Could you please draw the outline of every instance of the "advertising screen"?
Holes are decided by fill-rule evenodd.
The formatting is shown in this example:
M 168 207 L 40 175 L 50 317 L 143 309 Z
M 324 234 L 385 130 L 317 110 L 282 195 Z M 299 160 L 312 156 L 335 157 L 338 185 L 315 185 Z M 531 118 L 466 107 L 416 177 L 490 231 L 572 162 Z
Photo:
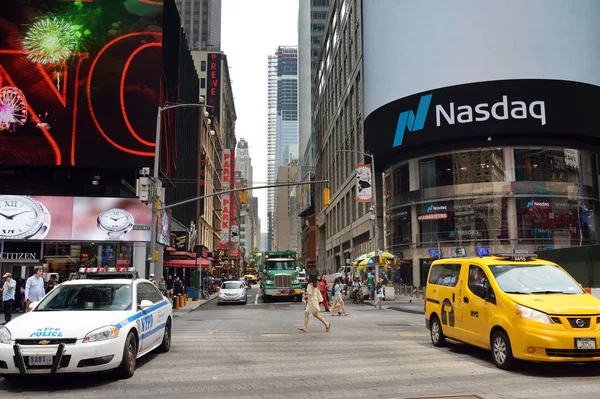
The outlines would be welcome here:
M 163 1 L 133 0 L 30 0 L 13 2 L 0 13 L 0 165 L 121 166 L 137 167 L 149 165 L 154 154 L 155 117 L 160 96 Z
M 142 203 L 137 199 L 121 198 L 61 197 L 0 195 L 0 240 L 40 240 L 115 241 L 132 241 L 145 242 L 150 241 L 151 234 L 150 227 L 152 219 L 151 207 Z
M 401 156 L 417 156 L 433 152 L 476 147 L 514 145 L 542 145 L 573 146 L 568 148 L 600 148 L 600 135 L 596 126 L 596 99 L 600 94 L 600 42 L 600 2 L 593 0 L 571 2 L 560 0 L 507 0 L 500 2 L 469 0 L 444 1 L 438 0 L 404 1 L 363 1 L 363 51 L 365 148 L 377 157 L 379 166 L 391 163 Z M 407 16 L 399 23 L 399 15 Z

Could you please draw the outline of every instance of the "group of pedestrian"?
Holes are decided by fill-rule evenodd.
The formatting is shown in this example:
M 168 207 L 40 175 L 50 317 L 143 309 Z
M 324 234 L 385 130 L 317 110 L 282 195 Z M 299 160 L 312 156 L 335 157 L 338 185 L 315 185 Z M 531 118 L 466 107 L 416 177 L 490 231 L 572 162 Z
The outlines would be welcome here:
M 25 287 L 19 285 L 15 279 L 13 279 L 11 273 L 6 273 L 2 276 L 4 281 L 1 289 L 2 295 L 2 299 L 4 307 L 5 324 L 11 321 L 13 313 L 15 309 L 15 302 L 17 302 L 18 306 L 26 312 L 30 311 L 29 306 L 31 303 L 40 301 L 46 295 L 46 284 L 42 277 L 43 267 L 35 267 L 33 275 L 27 279 Z M 47 289 L 52 290 L 56 284 L 49 284 Z
M 168 275 L 166 281 L 163 275 L 159 280 L 156 279 L 155 274 L 151 273 L 149 277 L 149 280 L 164 295 L 170 298 L 179 295 L 183 295 L 185 291 L 184 285 L 179 276 L 175 276 L 174 279 L 172 275 Z

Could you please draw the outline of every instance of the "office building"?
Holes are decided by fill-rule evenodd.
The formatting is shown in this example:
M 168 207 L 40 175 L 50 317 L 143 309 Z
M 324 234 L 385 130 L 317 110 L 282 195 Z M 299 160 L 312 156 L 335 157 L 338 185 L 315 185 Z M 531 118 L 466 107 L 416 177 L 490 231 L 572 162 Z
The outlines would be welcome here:
M 298 159 L 298 97 L 297 85 L 298 81 L 297 68 L 297 47 L 289 46 L 279 46 L 274 55 L 268 56 L 268 110 L 267 133 L 267 179 L 270 185 L 277 181 L 277 169 L 282 166 L 286 166 L 293 159 Z M 270 238 L 267 244 L 267 248 L 272 248 L 273 243 L 274 219 L 274 209 L 277 203 L 277 190 L 268 188 L 267 199 L 268 233 Z
M 304 182 L 314 180 L 315 172 L 315 136 L 313 107 L 314 97 L 314 73 L 320 56 L 322 41 L 329 4 L 329 0 L 299 0 L 298 35 L 298 74 L 299 78 L 298 91 L 298 110 L 299 146 L 299 166 L 298 179 Z M 315 190 L 322 189 L 322 187 L 306 186 L 298 186 L 297 194 L 296 212 L 300 219 L 299 224 L 302 231 L 299 238 L 300 242 L 299 246 L 300 250 L 299 256 L 309 271 L 316 271 L 316 235 L 314 199 Z
M 175 0 L 178 9 L 181 17 L 182 24 L 187 39 L 188 45 L 191 50 L 200 50 L 219 51 L 221 48 L 221 0 Z
M 380 239 L 378 245 L 396 254 L 401 260 L 400 272 L 405 282 L 423 286 L 432 260 L 460 256 L 487 256 L 493 253 L 520 251 L 533 252 L 597 243 L 600 203 L 598 192 L 598 133 L 591 99 L 598 95 L 600 78 L 596 68 L 600 53 L 589 32 L 597 30 L 600 4 L 592 0 L 579 1 L 576 7 L 558 0 L 531 0 L 524 8 L 522 1 L 512 0 L 497 4 L 472 0 L 418 2 L 409 4 L 404 1 L 331 1 L 315 83 L 316 87 L 317 179 L 330 179 L 332 204 L 323 208 L 321 192 L 317 192 L 318 255 L 335 266 L 373 249 L 370 203 L 356 203 L 355 164 L 371 162 L 368 156 L 338 151 L 347 148 L 373 154 L 376 162 L 377 223 Z M 411 15 L 398 25 L 396 15 Z M 572 69 L 573 58 L 580 67 Z

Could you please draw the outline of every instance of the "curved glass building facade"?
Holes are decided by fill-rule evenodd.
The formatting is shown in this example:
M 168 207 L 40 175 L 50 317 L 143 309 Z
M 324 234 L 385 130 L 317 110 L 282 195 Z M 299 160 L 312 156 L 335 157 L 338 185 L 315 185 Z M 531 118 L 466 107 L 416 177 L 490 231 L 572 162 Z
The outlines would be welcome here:
M 403 258 L 402 277 L 405 282 L 415 282 L 417 270 L 426 271 L 434 258 L 461 256 L 485 256 L 492 253 L 520 251 L 534 252 L 539 250 L 596 244 L 599 210 L 597 154 L 581 150 L 552 147 L 490 147 L 433 154 L 392 164 L 385 173 L 386 221 L 386 242 L 389 249 Z M 415 262 L 419 262 L 420 268 L 414 267 Z

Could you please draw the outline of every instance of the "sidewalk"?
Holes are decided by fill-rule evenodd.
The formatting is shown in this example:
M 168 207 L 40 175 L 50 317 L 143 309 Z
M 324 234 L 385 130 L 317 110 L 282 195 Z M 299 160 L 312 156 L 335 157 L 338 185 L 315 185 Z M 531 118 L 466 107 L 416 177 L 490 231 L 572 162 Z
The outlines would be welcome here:
M 414 296 L 395 295 L 395 299 L 391 301 L 382 301 L 382 309 L 389 309 L 404 312 L 416 314 L 424 314 L 424 304 L 422 296 L 418 298 Z M 364 300 L 364 304 L 368 305 L 373 306 L 375 301 L 371 300 Z
M 185 307 L 178 309 L 173 309 L 173 313 L 174 317 L 184 314 L 188 313 L 195 310 L 216 298 L 218 294 L 211 294 L 208 300 L 203 299 L 197 300 L 190 300 L 188 299 Z M 171 302 L 172 303 L 171 299 L 169 299 Z

